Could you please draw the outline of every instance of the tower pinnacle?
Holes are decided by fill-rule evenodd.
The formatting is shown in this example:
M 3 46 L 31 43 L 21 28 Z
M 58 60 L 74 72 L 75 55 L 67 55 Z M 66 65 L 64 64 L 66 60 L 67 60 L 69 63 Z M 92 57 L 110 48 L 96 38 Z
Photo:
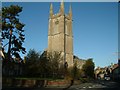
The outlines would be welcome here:
M 50 17 L 52 17 L 53 13 L 53 6 L 51 2 L 50 9 Z
M 62 0 L 61 2 L 60 9 L 60 13 L 63 14 L 64 14 L 64 1 Z
M 70 4 L 69 13 L 71 19 L 72 17 L 72 6 Z

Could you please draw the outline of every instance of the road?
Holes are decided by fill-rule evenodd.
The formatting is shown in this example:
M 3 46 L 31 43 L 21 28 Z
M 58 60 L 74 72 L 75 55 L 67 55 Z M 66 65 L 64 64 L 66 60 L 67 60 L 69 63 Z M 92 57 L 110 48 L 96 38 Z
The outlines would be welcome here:
M 116 89 L 120 90 L 120 84 L 112 81 L 94 81 L 96 82 L 85 83 L 78 85 L 73 85 L 68 89 L 66 90 L 87 90 L 88 89 L 89 90 L 91 88 L 92 89 L 96 89 L 94 90 L 101 89 L 99 90 L 103 89 L 107 90 L 106 89 L 108 90 L 111 89 L 111 90 L 115 89 L 116 90 Z
M 4 90 L 91 90 L 89 89 L 94 90 L 104 90 L 102 89 L 107 90 L 120 90 L 120 83 L 118 83 L 111 81 L 95 81 L 93 82 L 85 83 L 78 85 L 73 85 L 69 87 L 66 88 L 58 87 L 47 88 L 49 87 L 41 88 L 37 87 L 39 88 L 11 88 L 1 89 Z

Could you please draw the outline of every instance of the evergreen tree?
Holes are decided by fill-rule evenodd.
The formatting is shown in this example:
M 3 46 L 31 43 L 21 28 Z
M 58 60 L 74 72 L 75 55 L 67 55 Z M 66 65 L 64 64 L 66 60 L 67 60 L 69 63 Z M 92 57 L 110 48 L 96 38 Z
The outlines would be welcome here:
M 7 55 L 7 60 L 9 60 L 13 57 L 11 56 L 15 56 L 17 58 L 21 58 L 19 54 L 21 51 L 24 55 L 25 53 L 26 52 L 24 46 L 23 48 L 23 43 L 25 39 L 25 37 L 23 27 L 26 25 L 22 23 L 21 23 L 19 19 L 19 13 L 22 12 L 22 7 L 21 7 L 17 5 L 12 5 L 8 7 L 3 7 L 2 10 L 2 37 L 3 41 L 8 40 L 8 48 L 7 53 L 8 57 Z

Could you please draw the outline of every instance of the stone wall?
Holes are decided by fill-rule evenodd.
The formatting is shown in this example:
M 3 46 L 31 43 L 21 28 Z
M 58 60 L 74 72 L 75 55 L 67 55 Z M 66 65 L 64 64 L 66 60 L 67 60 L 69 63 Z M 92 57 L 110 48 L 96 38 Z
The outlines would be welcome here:
M 46 87 L 55 86 L 59 87 L 63 86 L 66 87 L 70 85 L 70 81 L 62 80 L 42 80 L 28 79 L 15 79 L 7 78 L 5 79 L 4 77 L 2 84 L 3 82 L 2 86 L 3 88 L 10 87 Z
M 82 60 L 78 58 L 74 58 L 74 63 L 78 64 L 77 65 L 77 68 L 80 69 L 82 69 L 82 66 L 85 64 L 86 60 Z

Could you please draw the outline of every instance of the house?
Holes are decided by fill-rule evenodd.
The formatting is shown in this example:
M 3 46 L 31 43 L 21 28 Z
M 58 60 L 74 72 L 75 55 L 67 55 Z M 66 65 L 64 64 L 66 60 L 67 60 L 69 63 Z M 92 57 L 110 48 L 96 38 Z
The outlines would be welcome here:
M 119 79 L 120 81 L 120 77 L 119 66 L 118 64 L 114 64 L 112 70 L 111 76 L 112 80 L 118 81 Z

